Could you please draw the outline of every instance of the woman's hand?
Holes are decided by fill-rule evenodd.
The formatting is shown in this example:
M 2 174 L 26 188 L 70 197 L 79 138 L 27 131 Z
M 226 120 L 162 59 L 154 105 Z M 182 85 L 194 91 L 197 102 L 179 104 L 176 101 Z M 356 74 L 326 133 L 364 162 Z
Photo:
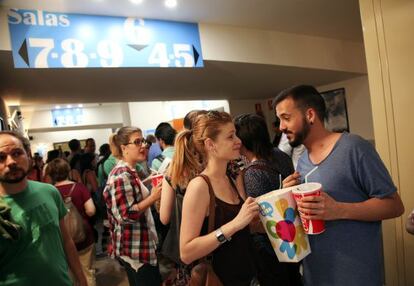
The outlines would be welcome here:
M 240 210 L 237 216 L 233 219 L 233 223 L 235 224 L 236 229 L 240 230 L 247 226 L 252 220 L 252 219 L 258 215 L 259 211 L 259 206 L 256 202 L 252 197 L 248 197 L 245 201 Z
M 151 196 L 154 202 L 159 201 L 161 197 L 162 183 L 161 181 L 159 184 L 151 189 Z

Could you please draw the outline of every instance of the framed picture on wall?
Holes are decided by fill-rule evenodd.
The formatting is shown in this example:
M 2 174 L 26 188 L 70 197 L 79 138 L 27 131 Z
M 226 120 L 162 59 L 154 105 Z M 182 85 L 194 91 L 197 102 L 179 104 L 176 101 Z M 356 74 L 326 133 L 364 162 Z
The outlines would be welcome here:
M 336 132 L 350 131 L 349 128 L 349 123 L 348 118 L 345 91 L 344 87 L 339 89 L 331 90 L 323 92 L 321 94 L 325 101 L 327 112 L 327 118 L 325 121 L 325 125 L 328 130 Z

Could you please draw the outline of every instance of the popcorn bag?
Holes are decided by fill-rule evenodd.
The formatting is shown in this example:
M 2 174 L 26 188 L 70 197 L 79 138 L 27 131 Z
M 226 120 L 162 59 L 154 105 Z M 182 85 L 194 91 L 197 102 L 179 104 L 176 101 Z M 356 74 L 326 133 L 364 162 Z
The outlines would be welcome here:
M 311 253 L 310 245 L 307 234 L 304 231 L 297 209 L 296 203 L 291 191 L 296 187 L 282 189 L 273 191 L 259 197 L 256 200 L 260 207 L 260 218 L 266 232 L 276 254 L 280 262 L 299 262 L 309 254 Z

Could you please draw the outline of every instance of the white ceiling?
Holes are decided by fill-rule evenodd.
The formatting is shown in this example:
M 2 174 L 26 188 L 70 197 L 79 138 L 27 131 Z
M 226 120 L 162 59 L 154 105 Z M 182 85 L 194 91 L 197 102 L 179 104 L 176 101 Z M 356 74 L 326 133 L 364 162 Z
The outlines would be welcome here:
M 22 105 L 39 104 L 136 101 L 149 100 L 200 99 L 223 99 L 264 98 L 271 97 L 285 87 L 299 83 L 321 85 L 358 76 L 361 74 L 290 67 L 210 61 L 205 61 L 205 69 L 145 69 L 141 68 L 105 69 L 14 69 L 11 52 L 3 51 L 0 55 L 0 90 L 8 101 L 18 100 Z M 143 4 L 135 5 L 126 0 L 50 0 L 46 1 L 4 0 L 1 6 L 31 9 L 39 9 L 56 12 L 95 14 L 122 16 L 133 16 L 147 18 L 223 24 L 321 36 L 362 42 L 362 32 L 359 11 L 358 0 L 178 0 L 178 5 L 173 11 L 163 6 L 164 0 L 143 0 Z

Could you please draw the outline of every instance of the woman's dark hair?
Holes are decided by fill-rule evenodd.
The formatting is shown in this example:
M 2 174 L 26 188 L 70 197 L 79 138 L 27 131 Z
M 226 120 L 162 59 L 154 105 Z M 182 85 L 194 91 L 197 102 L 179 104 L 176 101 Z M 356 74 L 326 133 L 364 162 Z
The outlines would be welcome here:
M 245 114 L 237 116 L 234 120 L 236 130 L 236 134 L 241 140 L 244 147 L 249 151 L 253 153 L 260 159 L 264 159 L 269 160 L 273 155 L 273 145 L 272 145 L 266 123 L 263 117 L 259 116 L 255 114 Z
M 48 151 L 47 156 L 46 164 L 47 163 L 48 163 L 57 158 L 59 158 L 60 154 L 59 150 L 55 150 L 57 149 Z
M 59 182 L 68 179 L 69 175 L 71 169 L 67 161 L 61 158 L 56 158 L 49 162 L 46 168 L 46 174 L 50 176 L 52 180 L 53 183 Z
M 323 98 L 316 88 L 310 85 L 297 85 L 286 89 L 282 91 L 277 95 L 273 101 L 273 108 L 275 108 L 279 103 L 288 98 L 292 98 L 296 106 L 304 112 L 309 108 L 313 108 L 319 118 L 323 123 L 326 118 L 326 107 L 325 102 Z

